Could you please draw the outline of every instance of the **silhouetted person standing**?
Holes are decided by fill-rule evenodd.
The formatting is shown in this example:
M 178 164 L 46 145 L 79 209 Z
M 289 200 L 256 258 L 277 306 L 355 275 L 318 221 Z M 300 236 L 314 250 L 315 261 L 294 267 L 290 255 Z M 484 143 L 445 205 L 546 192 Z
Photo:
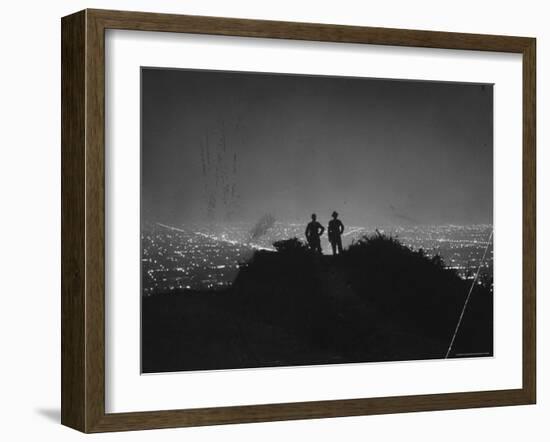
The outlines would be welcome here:
M 328 238 L 332 248 L 333 255 L 342 253 L 342 243 L 341 236 L 344 231 L 344 226 L 342 222 L 338 218 L 338 214 L 335 210 L 332 214 L 333 219 L 329 221 L 328 226 Z
M 316 219 L 316 214 L 312 214 L 311 217 L 312 221 L 307 225 L 305 233 L 306 238 L 311 249 L 315 252 L 322 253 L 321 245 L 320 240 L 321 235 L 324 233 L 325 229 Z

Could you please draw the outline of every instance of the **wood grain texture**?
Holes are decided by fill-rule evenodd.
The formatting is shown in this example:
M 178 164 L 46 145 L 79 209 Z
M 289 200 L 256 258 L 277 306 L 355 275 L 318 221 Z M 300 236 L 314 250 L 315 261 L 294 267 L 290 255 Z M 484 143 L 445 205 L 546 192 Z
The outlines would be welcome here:
M 99 10 L 86 10 L 64 18 L 62 26 L 62 423 L 84 432 L 98 432 L 314 418 L 527 404 L 534 403 L 536 398 L 535 301 L 536 262 L 535 251 L 536 232 L 535 83 L 535 42 L 533 38 L 298 23 Z M 523 57 L 523 380 L 522 389 L 343 400 L 111 414 L 105 414 L 105 170 L 105 46 L 105 29 L 118 29 L 206 34 L 285 39 L 522 53 Z
M 385 414 L 483 407 L 490 407 L 529 404 L 522 389 L 480 392 L 424 395 L 308 402 L 226 407 L 129 413 L 107 414 L 92 431 L 97 432 L 139 430 L 155 428 L 166 428 L 274 421 Z
M 536 402 L 536 39 L 531 39 L 523 52 L 523 388 L 530 399 L 531 404 Z
M 85 195 L 84 190 L 85 168 L 84 154 L 85 150 L 85 62 L 83 49 L 85 38 L 85 12 L 80 12 L 62 19 L 62 110 L 61 205 L 62 260 L 61 271 L 62 282 L 61 311 L 62 328 L 61 333 L 61 373 L 62 377 L 61 422 L 65 425 L 82 430 L 85 425 L 85 415 L 84 408 L 86 403 L 85 388 L 85 298 L 84 280 L 85 276 L 85 228 L 84 224 L 85 208 Z
M 86 121 L 86 218 L 86 317 L 87 325 L 85 333 L 87 350 L 86 355 L 86 424 L 85 431 L 89 432 L 100 422 L 105 413 L 105 206 L 105 74 L 104 30 L 101 21 L 90 19 L 90 13 L 86 11 L 87 16 L 86 25 L 86 102 L 87 106 Z
M 521 37 L 428 31 L 369 27 L 260 20 L 150 13 L 101 10 L 87 10 L 94 19 L 101 21 L 106 29 L 121 29 L 166 32 L 178 32 L 204 34 L 317 41 L 435 48 L 489 51 L 514 52 L 521 53 L 530 39 Z

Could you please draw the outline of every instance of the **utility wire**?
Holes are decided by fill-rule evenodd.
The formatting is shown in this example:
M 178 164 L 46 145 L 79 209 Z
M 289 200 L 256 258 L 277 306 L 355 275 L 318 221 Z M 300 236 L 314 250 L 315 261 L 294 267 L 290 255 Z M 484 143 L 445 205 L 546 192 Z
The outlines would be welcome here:
M 493 231 L 492 229 L 482 258 L 479 265 L 475 276 L 467 296 L 464 304 L 457 324 L 445 357 L 446 360 L 450 354 L 460 327 L 468 304 L 474 287 L 479 275 L 482 266 L 485 260 L 486 255 L 493 236 Z

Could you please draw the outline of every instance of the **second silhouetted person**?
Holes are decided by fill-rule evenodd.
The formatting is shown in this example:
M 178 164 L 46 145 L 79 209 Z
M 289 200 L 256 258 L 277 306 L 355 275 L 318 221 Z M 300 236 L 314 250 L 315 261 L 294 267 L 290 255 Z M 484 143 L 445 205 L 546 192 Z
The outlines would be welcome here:
M 338 218 L 338 214 L 335 210 L 332 214 L 333 219 L 329 221 L 328 226 L 328 238 L 332 248 L 333 255 L 342 253 L 342 241 L 341 236 L 344 231 L 344 226 L 342 222 Z

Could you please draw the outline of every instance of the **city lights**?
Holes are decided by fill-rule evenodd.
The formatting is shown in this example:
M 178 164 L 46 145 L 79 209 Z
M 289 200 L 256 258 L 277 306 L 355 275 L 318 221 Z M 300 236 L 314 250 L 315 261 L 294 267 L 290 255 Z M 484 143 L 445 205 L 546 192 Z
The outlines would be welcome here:
M 172 226 L 164 224 L 151 224 L 144 227 L 142 235 L 142 290 L 144 295 L 191 290 L 210 290 L 228 288 L 236 278 L 240 268 L 253 254 L 255 250 L 274 250 L 272 246 L 273 242 L 294 237 L 304 240 L 305 224 L 277 222 L 262 237 L 252 240 L 249 233 L 250 226 L 244 223 L 204 226 Z M 493 225 L 477 225 L 465 226 L 445 225 L 433 226 L 396 227 L 377 229 L 382 233 L 394 236 L 406 246 L 414 250 L 422 249 L 429 258 L 440 254 L 448 268 L 454 270 L 462 279 L 473 279 L 476 273 L 486 247 L 488 247 L 487 255 L 481 266 L 478 280 L 492 285 L 493 261 L 492 244 L 487 244 Z M 376 229 L 350 226 L 343 237 L 344 248 L 365 234 L 373 234 Z M 328 254 L 329 246 L 326 236 L 322 238 L 322 249 Z

